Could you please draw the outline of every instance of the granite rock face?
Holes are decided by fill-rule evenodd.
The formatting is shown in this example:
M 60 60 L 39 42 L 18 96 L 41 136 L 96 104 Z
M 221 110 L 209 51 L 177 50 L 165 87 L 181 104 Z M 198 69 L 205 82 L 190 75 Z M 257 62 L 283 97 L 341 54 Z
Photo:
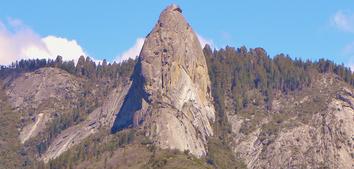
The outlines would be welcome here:
M 60 156 L 64 152 L 68 150 L 72 147 L 81 143 L 85 139 L 91 135 L 99 132 L 100 129 L 112 126 L 114 119 L 114 115 L 119 109 L 123 102 L 124 96 L 125 96 L 130 85 L 124 86 L 126 85 L 119 85 L 117 88 L 113 89 L 104 101 L 102 106 L 98 107 L 89 114 L 88 118 L 81 122 L 62 131 L 52 142 L 49 146 L 47 151 L 42 155 L 41 159 L 47 163 L 50 159 L 54 159 Z
M 82 80 L 62 70 L 54 68 L 43 68 L 32 72 L 23 74 L 16 78 L 6 80 L 7 85 L 6 90 L 10 102 L 15 111 L 22 112 L 21 117 L 21 121 L 23 121 L 23 126 L 20 126 L 21 130 L 20 139 L 23 144 L 29 139 L 37 136 L 39 133 L 44 131 L 46 127 L 46 123 L 49 123 L 53 118 L 53 114 L 70 110 L 78 103 L 78 99 L 80 96 L 80 86 L 83 82 Z
M 207 137 L 213 135 L 211 124 L 214 120 L 215 112 L 210 91 L 210 82 L 205 57 L 197 37 L 190 26 L 182 15 L 182 10 L 176 5 L 171 5 L 164 10 L 161 14 L 158 22 L 153 29 L 147 36 L 132 77 L 133 81 L 129 92 L 121 109 L 118 113 L 112 131 L 115 132 L 127 127 L 134 126 L 139 126 L 145 130 L 146 135 L 152 139 L 154 143 L 162 148 L 178 149 L 182 151 L 188 150 L 193 154 L 197 156 L 202 156 L 206 154 Z
M 58 68 L 46 67 L 32 72 L 24 73 L 14 77 L 9 77 L 3 81 L 5 82 L 4 88 L 13 109 L 21 118 L 21 123 L 18 124 L 19 138 L 22 144 L 26 145 L 28 141 L 44 134 L 48 134 L 50 125 L 51 127 L 54 121 L 58 121 L 61 116 L 73 113 L 82 98 L 82 93 L 84 90 L 84 83 L 89 83 L 85 79 L 78 77 Z M 114 122 L 115 114 L 120 108 L 128 91 L 130 86 L 130 82 L 126 83 L 120 83 L 114 88 L 108 92 L 101 105 L 95 108 L 81 121 L 69 126 L 63 130 L 57 135 L 53 136 L 52 140 L 48 144 L 48 149 L 37 158 L 47 163 L 51 159 L 57 158 L 64 152 L 76 145 L 81 143 L 85 139 L 91 135 L 97 133 L 101 130 L 110 129 Z M 92 93 L 99 93 L 98 89 L 91 88 Z
M 246 134 L 242 131 L 246 123 L 252 121 L 254 117 L 243 117 L 240 115 L 233 115 L 229 114 L 229 120 L 233 127 L 234 135 L 232 145 L 233 151 L 243 159 L 248 168 L 256 169 L 261 168 L 344 168 L 353 168 L 353 152 L 354 114 L 354 93 L 352 87 L 345 84 L 332 75 L 321 75 L 313 79 L 314 86 L 296 92 L 296 94 L 283 95 L 274 100 L 272 111 L 267 113 L 270 115 L 258 119 L 253 131 Z M 284 120 L 275 120 L 278 122 L 273 123 L 275 115 L 279 117 L 280 111 Z

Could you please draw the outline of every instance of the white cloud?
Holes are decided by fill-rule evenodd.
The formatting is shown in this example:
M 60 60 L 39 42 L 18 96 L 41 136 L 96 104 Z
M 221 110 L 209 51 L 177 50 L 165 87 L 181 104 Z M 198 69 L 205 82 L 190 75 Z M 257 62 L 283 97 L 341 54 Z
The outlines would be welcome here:
M 342 53 L 346 58 L 347 61 L 346 64 L 348 66 L 354 71 L 354 42 L 352 42 L 344 46 L 343 50 L 342 48 Z
M 130 58 L 134 59 L 138 56 L 139 56 L 141 50 L 143 46 L 145 39 L 146 38 L 138 38 L 133 46 L 126 51 L 121 54 L 118 56 L 117 56 L 115 60 L 118 62 L 121 62 L 129 59 Z
M 52 36 L 48 36 L 44 38 L 42 38 L 42 40 L 47 47 L 48 50 L 50 54 L 55 56 L 59 55 L 64 57 L 62 58 L 65 60 L 77 60 L 81 55 L 85 55 L 85 53 L 81 46 L 78 44 L 76 40 L 69 40 L 65 38 L 58 37 Z
M 331 23 L 340 30 L 347 32 L 349 32 L 354 33 L 354 13 L 347 12 L 341 11 L 337 11 L 335 15 L 331 18 Z
M 352 42 L 346 45 L 345 46 L 342 51 L 343 51 L 344 54 L 349 55 L 353 54 L 354 56 L 354 42 Z
M 65 38 L 58 37 L 51 35 L 45 37 L 41 37 L 25 25 L 19 20 L 13 19 L 8 19 L 8 27 L 2 22 L 0 20 L 0 65 L 8 65 L 17 60 L 23 59 L 38 58 L 40 59 L 43 58 L 55 59 L 57 55 L 61 55 L 64 60 L 76 60 L 82 55 L 86 55 L 84 51 L 80 45 L 74 40 L 69 40 Z
M 212 49 L 215 47 L 213 40 L 206 38 L 197 33 L 197 36 L 200 43 L 202 47 L 203 49 L 207 43 Z

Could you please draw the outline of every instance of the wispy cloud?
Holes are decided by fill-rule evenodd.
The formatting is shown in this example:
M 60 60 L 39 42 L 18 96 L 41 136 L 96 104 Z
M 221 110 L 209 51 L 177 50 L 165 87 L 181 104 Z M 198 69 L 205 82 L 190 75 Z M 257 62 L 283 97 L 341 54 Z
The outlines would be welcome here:
M 207 43 L 211 48 L 215 48 L 215 44 L 214 44 L 213 40 L 206 38 L 197 33 L 197 36 L 200 43 L 203 49 Z
M 335 15 L 331 17 L 331 21 L 332 25 L 333 25 L 340 30 L 345 32 L 349 32 L 354 33 L 354 13 L 344 11 L 338 10 Z
M 134 59 L 138 56 L 139 56 L 141 50 L 143 46 L 145 39 L 146 38 L 138 38 L 133 46 L 121 54 L 116 57 L 115 61 L 120 62 L 130 59 L 130 58 Z
M 347 61 L 346 64 L 347 65 L 354 71 L 354 40 L 353 42 L 349 43 L 343 47 L 342 52 L 342 53 L 346 58 Z
M 338 10 L 330 19 L 332 26 L 336 27 L 337 29 L 341 31 L 350 33 L 354 33 L 354 13 L 348 11 Z M 349 43 L 342 48 L 341 53 L 344 57 L 346 62 L 345 64 L 351 68 L 351 70 L 354 70 L 354 41 L 350 43 Z
M 0 65 L 8 65 L 17 60 L 23 59 L 38 58 L 40 59 L 43 58 L 55 59 L 57 55 L 61 55 L 64 60 L 76 60 L 82 55 L 86 55 L 82 47 L 78 44 L 76 40 L 68 40 L 68 39 L 51 35 L 44 37 L 42 37 L 35 32 L 26 25 L 20 20 L 11 18 L 6 21 L 8 26 L 4 25 L 6 24 L 0 20 Z
M 346 45 L 345 46 L 342 51 L 345 55 L 349 55 L 353 54 L 354 56 L 354 42 L 352 42 Z

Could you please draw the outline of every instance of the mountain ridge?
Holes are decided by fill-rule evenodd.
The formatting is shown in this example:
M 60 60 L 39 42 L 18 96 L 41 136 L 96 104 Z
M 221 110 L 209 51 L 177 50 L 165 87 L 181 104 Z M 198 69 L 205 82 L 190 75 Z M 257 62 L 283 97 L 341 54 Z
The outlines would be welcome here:
M 161 14 L 155 26 L 147 36 L 142 50 L 138 58 L 117 64 L 104 62 L 97 65 L 89 58 L 81 57 L 76 65 L 72 62 L 62 61 L 60 56 L 55 60 L 21 60 L 12 67 L 1 67 L 0 72 L 0 134 L 3 139 L 0 142 L 0 168 L 169 168 L 214 168 L 218 169 L 239 168 L 349 168 L 353 165 L 354 93 L 354 75 L 350 69 L 327 60 L 321 59 L 315 62 L 292 59 L 288 56 L 281 54 L 271 58 L 263 48 L 252 49 L 227 47 L 216 50 L 207 45 L 202 49 L 195 33 L 183 16 L 181 7 L 171 4 Z

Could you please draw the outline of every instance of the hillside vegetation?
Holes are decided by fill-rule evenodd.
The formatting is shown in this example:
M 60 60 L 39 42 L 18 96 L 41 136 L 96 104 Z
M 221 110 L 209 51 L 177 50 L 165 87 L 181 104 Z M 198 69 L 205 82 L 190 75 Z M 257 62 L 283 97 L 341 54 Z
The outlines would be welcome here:
M 53 138 L 67 128 L 75 125 L 86 118 L 93 109 L 101 104 L 99 100 L 104 98 L 107 93 L 122 83 L 128 83 L 136 61 L 132 60 L 117 64 L 117 63 L 110 64 L 105 61 L 98 65 L 90 59 L 81 57 L 76 65 L 71 61 L 62 61 L 60 56 L 55 60 L 22 60 L 8 67 L 1 67 L 0 72 L 1 81 L 0 96 L 0 148 L 0 168 L 50 168 L 54 169 L 65 168 L 213 168 L 221 169 L 232 168 L 246 168 L 249 161 L 245 159 L 245 155 L 234 153 L 237 142 L 235 134 L 236 119 L 249 119 L 240 123 L 239 132 L 243 137 L 238 138 L 247 140 L 250 135 L 259 132 L 257 138 L 264 146 L 261 153 L 266 159 L 272 143 L 287 129 L 293 129 L 300 124 L 312 125 L 311 121 L 317 112 L 326 111 L 331 98 L 342 96 L 341 87 L 352 88 L 354 84 L 354 76 L 350 69 L 327 60 L 311 61 L 304 61 L 297 59 L 291 59 L 288 55 L 280 54 L 272 58 L 268 56 L 265 50 L 260 48 L 252 49 L 227 47 L 219 50 L 213 50 L 207 45 L 204 50 L 211 81 L 211 90 L 216 111 L 216 120 L 213 126 L 215 135 L 209 139 L 207 156 L 199 159 L 191 155 L 188 151 L 182 152 L 175 150 L 163 150 L 153 145 L 151 140 L 137 129 L 128 129 L 114 134 L 110 133 L 110 129 L 103 129 L 99 132 L 87 138 L 82 142 L 46 164 L 36 160 L 47 149 Z M 19 130 L 21 122 L 21 113 L 11 107 L 5 92 L 9 83 L 24 74 L 32 72 L 45 67 L 51 67 L 64 70 L 77 78 L 86 82 L 82 89 L 83 96 L 80 107 L 74 111 L 69 111 L 61 114 L 50 123 L 48 123 L 46 129 L 36 137 L 21 145 L 19 138 Z M 331 86 L 319 83 L 320 77 L 332 79 L 338 83 Z M 299 103 L 292 107 L 275 106 L 275 102 L 289 106 L 291 102 Z M 305 96 L 309 96 L 310 101 L 302 103 Z M 323 162 L 322 167 L 330 166 Z M 329 91 L 322 95 L 321 91 Z M 95 89 L 98 94 L 92 94 Z

